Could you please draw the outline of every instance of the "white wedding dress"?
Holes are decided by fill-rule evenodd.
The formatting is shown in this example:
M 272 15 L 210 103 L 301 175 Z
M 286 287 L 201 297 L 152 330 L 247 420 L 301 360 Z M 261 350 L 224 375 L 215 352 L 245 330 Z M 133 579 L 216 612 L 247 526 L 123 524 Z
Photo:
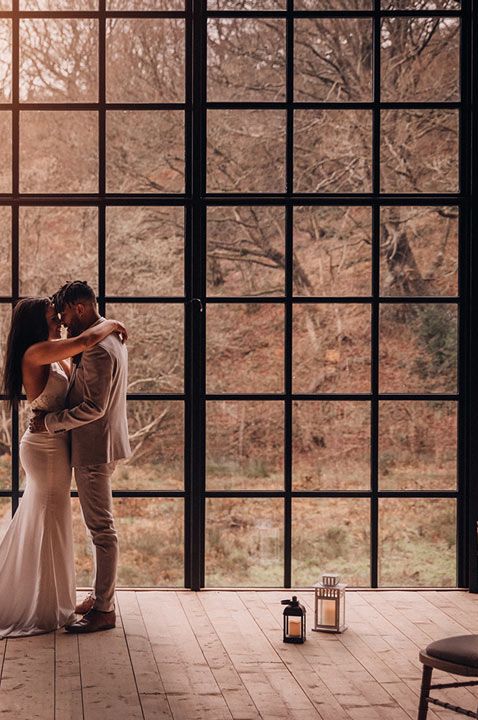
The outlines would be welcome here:
M 74 620 L 75 594 L 75 579 L 70 494 L 71 472 L 68 433 L 51 435 L 44 433 L 32 434 L 28 429 L 20 441 L 20 459 L 26 474 L 26 487 L 18 509 L 13 518 L 0 545 L 0 638 L 30 635 L 54 630 Z M 68 385 L 68 377 L 59 363 L 53 363 L 50 368 L 49 378 L 43 391 L 31 404 L 31 410 L 57 411 L 64 408 Z

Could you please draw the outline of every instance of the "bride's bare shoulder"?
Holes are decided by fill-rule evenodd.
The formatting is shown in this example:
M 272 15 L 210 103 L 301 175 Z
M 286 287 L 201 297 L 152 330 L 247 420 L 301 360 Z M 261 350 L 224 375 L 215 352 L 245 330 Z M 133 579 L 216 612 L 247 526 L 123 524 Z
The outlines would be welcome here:
M 28 400 L 30 401 L 40 395 L 44 388 L 48 379 L 50 368 L 49 364 L 41 366 L 34 366 L 24 363 L 22 369 L 22 383 Z

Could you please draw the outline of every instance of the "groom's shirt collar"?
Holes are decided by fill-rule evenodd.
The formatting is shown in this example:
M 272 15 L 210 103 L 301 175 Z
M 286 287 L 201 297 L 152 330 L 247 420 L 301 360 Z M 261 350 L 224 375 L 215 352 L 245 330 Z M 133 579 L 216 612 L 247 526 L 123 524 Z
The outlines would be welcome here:
M 96 321 L 89 327 L 93 327 L 99 324 L 99 323 L 104 321 L 106 319 L 102 316 L 100 316 L 97 321 Z
M 73 365 L 77 367 L 81 361 L 82 355 L 84 353 L 79 353 L 72 358 Z M 93 327 L 99 324 L 105 320 L 104 316 L 100 316 L 97 321 L 96 321 L 89 327 Z M 72 379 L 71 377 L 70 380 Z

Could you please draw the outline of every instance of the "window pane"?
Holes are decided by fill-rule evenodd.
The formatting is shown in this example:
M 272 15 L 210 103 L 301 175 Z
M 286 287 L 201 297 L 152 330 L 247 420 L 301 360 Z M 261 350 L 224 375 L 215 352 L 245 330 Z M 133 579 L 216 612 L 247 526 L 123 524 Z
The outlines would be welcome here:
M 344 207 L 306 206 L 294 208 L 294 270 L 293 274 L 294 286 L 294 293 L 299 296 L 338 296 L 371 295 L 371 253 L 372 218 L 371 209 L 363 207 Z
M 369 304 L 314 304 L 294 305 L 293 314 L 293 388 L 295 393 L 357 393 L 370 392 L 370 374 L 371 310 Z
M 399 101 L 451 101 L 459 99 L 459 69 L 460 23 L 458 19 L 448 18 L 397 18 L 387 17 L 382 20 L 381 62 L 382 100 Z
M 106 9 L 110 10 L 184 10 L 185 0 L 106 0 Z
M 294 0 L 294 9 L 299 10 L 339 10 L 344 11 L 367 10 L 372 9 L 372 4 L 373 0 Z
M 407 10 L 407 9 L 416 10 L 438 9 L 455 10 L 460 9 L 461 5 L 460 0 L 382 0 L 382 9 Z
M 32 207 L 20 207 L 20 294 L 25 295 L 51 295 L 67 281 L 79 278 L 86 279 L 96 292 L 98 291 L 97 248 L 98 243 L 97 236 L 98 228 L 97 209 L 90 207 Z
M 12 477 L 11 450 L 11 431 L 12 427 L 11 420 L 11 412 L 6 401 L 0 401 L 0 490 L 7 490 L 11 489 Z M 2 507 L 0 504 L 0 539 L 2 536 L 2 526 L 4 521 Z
M 119 587 L 183 586 L 184 532 L 183 528 L 184 502 L 182 498 L 114 498 L 113 510 L 120 548 L 120 554 L 117 582 Z M 93 569 L 91 546 L 87 538 L 87 532 L 81 516 L 79 499 L 73 498 L 73 525 L 75 545 L 76 575 L 77 586 L 91 585 Z
M 0 10 L 6 10 L 8 11 L 12 9 L 12 4 L 11 0 L 0 0 Z
M 10 296 L 11 292 L 11 211 L 10 207 L 4 206 L 0 206 L 0 226 L 3 230 L 0 234 L 0 295 Z
M 418 110 L 382 110 L 381 171 L 382 192 L 411 192 L 415 193 L 430 192 L 455 192 L 458 188 L 458 111 L 434 109 Z
M 224 401 L 208 401 L 207 405 L 206 448 L 207 490 L 282 490 L 284 486 L 283 466 L 284 444 L 284 407 L 282 402 Z
M 11 65 L 12 61 L 11 54 L 12 49 L 11 30 L 11 20 L 0 19 L 0 103 L 11 102 Z M 2 9 L 1 3 L 0 9 Z
M 285 10 L 286 6 L 286 0 L 207 0 L 207 6 L 209 10 L 281 10 Z
M 50 18 L 20 20 L 20 100 L 31 102 L 95 102 L 98 98 L 98 24 L 96 19 L 55 19 Z
M 316 401 L 293 401 L 293 489 L 310 491 L 341 490 L 368 490 L 370 486 L 370 406 L 368 402 Z
M 208 112 L 208 191 L 213 192 L 283 192 L 285 183 L 285 112 L 272 110 L 214 110 Z
M 107 102 L 184 102 L 184 82 L 185 24 L 183 19 L 125 19 L 113 18 L 107 20 L 106 50 Z
M 384 401 L 380 403 L 379 438 L 379 470 L 381 490 L 455 490 L 457 485 L 457 406 L 456 402 L 432 401 L 406 401 L 400 402 Z
M 323 498 L 319 499 L 305 498 L 294 498 L 292 502 L 292 581 L 295 586 L 311 586 L 320 579 L 320 575 L 325 572 L 338 572 L 341 576 L 341 581 L 354 586 L 370 586 L 370 501 L 366 499 Z
M 401 393 L 456 392 L 457 382 L 457 308 L 455 304 L 394 304 L 382 306 L 380 313 L 380 392 Z
M 206 587 L 240 586 L 281 586 L 283 582 L 283 500 L 274 498 L 250 499 L 223 499 L 215 498 L 206 500 L 206 544 L 205 563 Z
M 207 213 L 208 225 L 207 257 L 208 261 L 208 294 L 213 296 L 268 295 L 284 295 L 285 286 L 285 236 L 285 213 L 283 208 L 260 206 L 250 207 L 244 206 L 208 207 Z
M 452 587 L 456 586 L 456 503 L 454 499 L 405 499 L 387 498 L 379 500 L 379 585 L 384 586 L 419 586 Z
M 184 295 L 184 208 L 180 207 L 124 206 L 122 207 L 107 207 L 106 212 L 106 286 L 108 295 L 165 296 Z
M 85 10 L 98 10 L 98 0 L 20 0 L 20 10 L 52 10 L 56 11 Z
M 107 191 L 118 193 L 134 193 L 183 192 L 184 186 L 184 114 L 180 111 L 108 111 L 107 116 Z
M 1 543 L 9 526 L 12 516 L 12 503 L 10 498 L 0 498 L 0 543 Z
M 295 23 L 294 49 L 295 57 L 295 76 L 294 83 L 295 99 L 302 101 L 348 101 L 370 101 L 372 92 L 372 21 L 368 19 L 332 18 L 334 19 L 298 19 Z
M 3 368 L 5 356 L 7 340 L 10 327 L 11 319 L 11 305 L 6 303 L 1 303 L 0 306 L 0 367 Z
M 139 587 L 144 586 L 184 586 L 184 500 L 180 498 L 144 498 L 136 499 L 116 498 L 114 502 L 115 521 L 121 545 L 121 556 L 118 571 L 118 585 Z
M 265 20 L 243 19 L 215 19 L 208 20 L 208 101 L 280 101 L 285 99 L 285 21 L 270 19 Z
M 184 412 L 183 401 L 128 401 L 128 423 L 132 453 L 131 457 L 118 465 L 112 480 L 113 490 L 184 490 Z
M 182 304 L 155 304 L 151 303 L 133 304 L 116 304 L 107 304 L 106 315 L 124 322 L 129 331 L 128 343 L 129 359 L 129 393 L 183 393 L 184 358 L 183 343 L 184 308 Z
M 23 111 L 20 115 L 20 191 L 27 193 L 95 193 L 98 189 L 98 124 L 97 113 L 88 111 Z
M 368 110 L 297 110 L 295 114 L 294 137 L 294 191 L 299 192 L 322 193 L 371 192 L 372 116 Z
M 9 194 L 12 190 L 12 116 L 10 111 L 2 111 L 0 114 L 0 192 Z
M 230 304 L 209 304 L 207 310 L 207 392 L 250 393 L 283 392 L 283 369 L 284 307 L 272 304 Z
M 380 277 L 381 294 L 396 296 L 457 295 L 458 289 L 458 207 L 404 207 L 381 207 L 381 223 L 380 227 L 381 257 Z

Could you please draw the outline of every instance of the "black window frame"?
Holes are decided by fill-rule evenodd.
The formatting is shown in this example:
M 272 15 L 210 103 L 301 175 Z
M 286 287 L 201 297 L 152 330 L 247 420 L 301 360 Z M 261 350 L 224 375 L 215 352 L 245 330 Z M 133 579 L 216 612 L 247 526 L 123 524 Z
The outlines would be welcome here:
M 283 11 L 208 11 L 207 0 L 185 0 L 184 11 L 106 11 L 106 0 L 99 0 L 97 11 L 19 11 L 19 0 L 13 0 L 12 11 L 0 11 L 0 16 L 12 19 L 12 101 L 1 106 L 0 111 L 12 113 L 12 193 L 0 194 L 0 204 L 12 207 L 12 295 L 0 297 L 0 302 L 14 304 L 19 298 L 19 211 L 21 206 L 89 206 L 98 208 L 98 299 L 101 313 L 108 303 L 171 303 L 184 305 L 184 394 L 138 393 L 127 395 L 130 400 L 184 400 L 184 491 L 113 491 L 113 497 L 175 497 L 184 499 L 184 586 L 198 591 L 205 583 L 205 547 L 206 499 L 211 498 L 281 498 L 284 502 L 284 587 L 292 586 L 292 500 L 298 497 L 357 497 L 371 500 L 371 587 L 378 587 L 379 498 L 455 498 L 457 503 L 457 585 L 478 592 L 478 489 L 473 481 L 477 474 L 478 382 L 473 371 L 478 359 L 478 339 L 473 330 L 478 312 L 475 248 L 472 239 L 478 226 L 476 151 L 478 136 L 476 104 L 478 75 L 475 46 L 478 36 L 476 0 L 463 0 L 461 10 L 381 10 L 381 0 L 373 0 L 373 9 L 365 11 L 298 11 L 290 0 Z M 425 400 L 431 398 L 458 401 L 458 485 L 456 491 L 380 491 L 378 480 L 378 410 L 380 400 Z M 363 395 L 333 394 L 300 395 L 292 391 L 292 314 L 294 304 L 351 302 L 369 304 L 372 312 L 372 349 L 371 392 Z M 459 314 L 458 392 L 454 394 L 385 394 L 378 392 L 379 312 L 384 303 L 456 303 Z M 457 297 L 381 297 L 379 281 L 380 249 L 379 243 L 380 207 L 389 206 L 453 206 L 459 208 L 459 291 Z M 372 208 L 372 293 L 370 297 L 294 297 L 292 277 L 294 207 L 356 205 Z M 293 400 L 362 400 L 371 404 L 371 488 L 366 491 L 295 491 L 292 484 L 292 412 Z M 206 283 L 207 249 L 207 210 L 208 206 L 269 205 L 285 208 L 285 295 L 278 297 L 208 297 Z M 106 296 L 106 208 L 110 206 L 146 206 L 184 206 L 185 220 L 184 297 Z M 273 394 L 215 394 L 206 392 L 206 326 L 209 303 L 278 303 L 285 308 L 284 348 L 284 393 Z M 214 400 L 262 400 L 284 403 L 284 488 L 279 491 L 213 491 L 206 489 L 206 402 Z M 460 98 L 457 102 L 380 102 L 380 19 L 386 15 L 397 17 L 461 17 Z M 19 20 L 32 17 L 51 18 L 97 18 L 99 27 L 99 103 L 26 103 L 19 100 Z M 373 121 L 373 185 L 371 193 L 328 194 L 303 194 L 293 192 L 293 150 L 294 110 L 303 108 L 332 109 L 361 108 L 371 110 Z M 145 18 L 181 18 L 185 20 L 185 97 L 183 103 L 106 103 L 106 25 L 108 17 Z M 382 109 L 449 108 L 459 112 L 459 188 L 457 193 L 423 194 L 380 194 L 380 114 Z M 293 79 L 294 22 L 294 18 L 371 17 L 373 24 L 373 96 L 370 102 L 294 102 Z M 19 175 L 20 111 L 29 109 L 58 110 L 98 110 L 99 185 L 97 194 L 20 194 Z M 241 18 L 282 17 L 286 31 L 286 96 L 284 102 L 207 102 L 207 19 L 216 17 Z M 185 193 L 119 195 L 106 192 L 106 112 L 110 110 L 180 110 L 185 112 Z M 209 193 L 207 189 L 207 110 L 230 109 L 282 109 L 286 115 L 285 187 L 283 193 Z M 12 488 L 0 491 L 0 498 L 11 498 L 13 513 L 23 492 L 19 486 L 19 435 L 18 408 L 12 413 Z

